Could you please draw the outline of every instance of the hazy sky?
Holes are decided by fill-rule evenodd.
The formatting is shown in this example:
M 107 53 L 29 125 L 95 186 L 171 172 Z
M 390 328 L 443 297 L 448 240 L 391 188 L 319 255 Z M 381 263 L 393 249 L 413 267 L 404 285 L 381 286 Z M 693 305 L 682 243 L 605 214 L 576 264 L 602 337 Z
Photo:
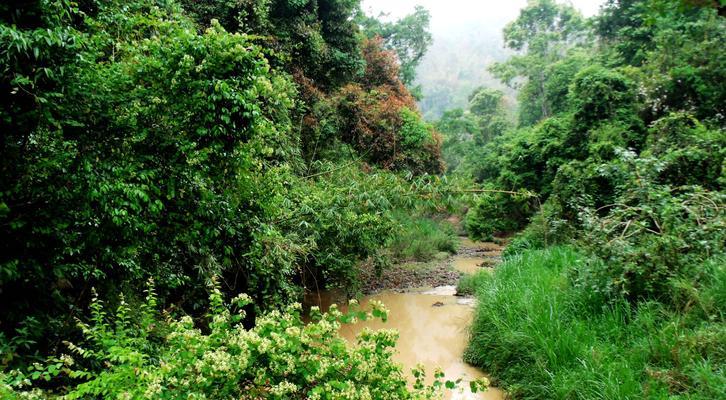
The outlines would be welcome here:
M 486 67 L 496 61 L 503 61 L 510 53 L 503 47 L 502 30 L 506 24 L 516 19 L 520 10 L 526 6 L 528 0 L 362 0 L 363 9 L 369 14 L 376 16 L 382 12 L 390 14 L 389 19 L 395 19 L 411 13 L 416 5 L 422 5 L 431 12 L 431 30 L 434 42 L 418 67 L 416 83 L 422 86 L 424 99 L 418 104 L 428 119 L 437 119 L 445 109 L 466 107 L 471 90 L 482 85 L 499 89 L 504 91 L 509 101 L 514 102 L 515 94 L 491 76 Z M 586 16 L 595 15 L 606 0 L 570 0 L 569 2 Z
M 527 4 L 527 0 L 363 0 L 363 8 L 375 15 L 382 12 L 390 13 L 392 17 L 399 17 L 411 12 L 416 5 L 422 5 L 430 11 L 432 16 L 431 29 L 434 34 L 465 24 L 477 23 L 501 27 L 518 16 L 519 10 Z M 573 0 L 570 2 L 586 16 L 590 16 L 595 14 L 604 0 Z

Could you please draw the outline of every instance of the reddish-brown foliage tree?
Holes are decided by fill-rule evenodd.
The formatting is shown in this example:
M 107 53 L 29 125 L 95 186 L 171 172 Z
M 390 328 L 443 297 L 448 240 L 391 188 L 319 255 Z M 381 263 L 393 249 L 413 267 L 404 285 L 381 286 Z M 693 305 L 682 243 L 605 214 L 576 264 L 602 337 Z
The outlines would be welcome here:
M 346 85 L 337 94 L 336 101 L 342 124 L 342 140 L 354 147 L 364 159 L 388 169 L 406 169 L 418 174 L 423 173 L 439 173 L 444 169 L 440 154 L 441 138 L 429 125 L 424 123 L 417 109 L 415 100 L 399 78 L 399 68 L 395 52 L 383 50 L 381 38 L 364 41 L 362 50 L 366 65 L 365 72 L 359 83 Z M 416 139 L 405 138 L 403 132 L 415 131 L 420 137 Z

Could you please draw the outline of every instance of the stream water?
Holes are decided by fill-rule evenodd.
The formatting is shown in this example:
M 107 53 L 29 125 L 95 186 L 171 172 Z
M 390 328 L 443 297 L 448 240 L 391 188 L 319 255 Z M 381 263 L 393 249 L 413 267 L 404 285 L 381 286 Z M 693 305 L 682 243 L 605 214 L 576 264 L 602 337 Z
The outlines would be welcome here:
M 435 288 L 421 288 L 402 293 L 387 291 L 362 298 L 361 305 L 365 308 L 372 299 L 383 302 L 390 311 L 387 323 L 377 320 L 342 326 L 340 334 L 351 343 L 355 343 L 355 336 L 366 327 L 373 329 L 395 329 L 400 333 L 396 348 L 395 359 L 402 364 L 407 372 L 419 363 L 425 366 L 428 377 L 432 380 L 433 370 L 438 367 L 444 371 L 447 379 L 463 379 L 460 389 L 446 394 L 446 399 L 477 399 L 500 400 L 505 398 L 504 392 L 494 387 L 483 393 L 471 393 L 468 388 L 470 380 L 486 376 L 483 372 L 463 361 L 463 354 L 468 341 L 468 331 L 473 315 L 474 300 L 455 296 L 456 290 L 454 286 L 443 286 Z M 472 273 L 479 269 L 481 264 L 486 265 L 489 255 L 479 256 L 469 254 L 453 257 L 452 266 L 466 273 Z M 333 292 L 322 292 L 308 297 L 306 303 L 320 306 L 323 311 L 333 303 L 344 304 L 344 300 L 339 297 Z

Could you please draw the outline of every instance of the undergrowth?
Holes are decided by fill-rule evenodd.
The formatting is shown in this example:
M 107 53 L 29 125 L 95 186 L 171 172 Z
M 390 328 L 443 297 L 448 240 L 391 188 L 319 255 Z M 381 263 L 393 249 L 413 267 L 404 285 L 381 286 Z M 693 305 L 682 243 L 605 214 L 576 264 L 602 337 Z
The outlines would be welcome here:
M 587 289 L 571 285 L 571 271 L 584 262 L 584 256 L 569 247 L 553 247 L 545 250 L 528 250 L 505 261 L 493 274 L 482 272 L 462 282 L 463 288 L 476 289 L 479 304 L 476 314 L 466 360 L 486 370 L 516 399 L 716 399 L 726 393 L 726 380 L 724 376 L 726 361 L 726 260 L 714 257 L 700 265 L 704 275 L 695 300 L 683 309 L 675 309 L 659 302 L 649 301 L 633 304 L 623 300 L 596 307 Z
M 396 212 L 395 219 L 399 224 L 399 233 L 392 240 L 389 246 L 389 250 L 394 260 L 403 261 L 429 261 L 439 252 L 455 253 L 457 249 L 457 239 L 454 228 L 450 223 L 425 216 L 413 216 L 405 212 Z
M 431 384 L 424 384 L 426 376 L 423 367 L 413 368 L 414 383 L 412 388 L 402 367 L 392 359 L 398 333 L 392 330 L 365 330 L 356 337 L 356 346 L 350 346 L 338 333 L 342 325 L 373 319 L 387 320 L 387 311 L 382 303 L 372 301 L 369 310 L 362 309 L 353 301 L 344 314 L 333 305 L 326 314 L 313 307 L 307 322 L 302 318 L 301 307 L 298 303 L 257 316 L 253 328 L 245 327 L 246 312 L 253 300 L 244 293 L 226 304 L 217 283 L 211 288 L 205 326 L 201 327 L 189 316 L 174 318 L 159 315 L 157 298 L 152 282 L 147 291 L 146 301 L 136 310 L 122 299 L 115 312 L 95 296 L 91 306 L 91 321 L 78 323 L 85 339 L 79 344 L 65 342 L 68 353 L 34 365 L 27 370 L 16 369 L 6 374 L 0 371 L 0 399 L 46 399 L 53 398 L 76 399 L 183 399 L 417 399 L 424 400 L 439 398 L 444 388 L 454 389 L 461 380 L 443 381 L 444 374 L 438 369 Z M 60 389 L 42 391 L 40 381 L 64 381 Z M 475 391 L 485 389 L 486 382 L 477 380 L 469 386 Z

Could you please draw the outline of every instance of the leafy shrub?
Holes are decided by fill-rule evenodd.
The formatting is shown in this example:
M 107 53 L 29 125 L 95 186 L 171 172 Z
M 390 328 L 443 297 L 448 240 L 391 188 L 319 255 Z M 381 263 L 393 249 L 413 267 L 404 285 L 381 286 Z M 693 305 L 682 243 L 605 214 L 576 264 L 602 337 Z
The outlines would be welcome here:
M 634 115 L 636 96 L 634 83 L 624 75 L 597 65 L 593 65 L 580 70 L 575 77 L 569 93 L 570 100 L 575 111 L 574 117 L 577 130 L 585 131 L 593 127 L 600 121 L 621 118 L 629 118 Z
M 249 32 L 253 32 L 262 33 L 262 29 L 269 27 L 270 21 L 270 11 L 272 0 L 223 1 L 207 2 L 191 0 L 181 0 L 180 3 L 189 14 L 201 26 L 205 28 L 211 25 L 211 21 L 215 20 L 227 30 L 233 32 L 239 29 Z
M 379 164 L 422 174 L 441 171 L 438 135 L 417 115 L 415 101 L 399 79 L 396 60 L 375 41 L 365 42 L 369 72 L 365 81 L 357 81 L 365 67 L 357 24 L 351 17 L 359 5 L 357 1 L 306 2 L 284 0 L 202 1 L 109 0 L 105 1 L 34 0 L 0 5 L 0 89 L 11 97 L 0 100 L 0 297 L 0 368 L 21 366 L 53 351 L 71 333 L 71 316 L 80 315 L 90 300 L 90 287 L 96 287 L 103 299 L 142 288 L 147 278 L 155 278 L 162 304 L 182 309 L 196 317 L 204 312 L 207 282 L 218 275 L 229 298 L 246 291 L 255 300 L 256 312 L 282 306 L 300 294 L 311 274 L 321 276 L 324 284 L 356 287 L 356 264 L 378 256 L 393 228 L 391 209 L 421 204 L 415 197 L 403 195 L 411 181 L 399 175 L 370 173 L 370 166 L 350 161 L 364 157 L 365 148 L 345 146 L 343 127 L 361 122 L 346 120 L 334 93 L 347 84 L 359 88 L 361 97 L 381 109 L 371 139 L 396 150 Z M 350 153 L 329 158 L 340 163 L 331 168 L 350 172 L 348 179 L 336 181 L 317 176 L 317 161 L 342 148 Z
M 499 189 L 506 190 L 531 190 L 541 194 L 543 201 L 547 199 L 552 190 L 551 185 L 559 166 L 567 160 L 572 158 L 572 150 L 563 144 L 564 139 L 572 129 L 572 119 L 570 115 L 565 115 L 550 118 L 532 127 L 508 131 L 497 137 L 491 143 L 479 149 L 477 156 L 471 160 L 474 179 L 478 181 L 494 185 Z
M 373 40 L 366 46 L 371 77 L 388 79 L 368 88 L 353 82 L 362 66 L 356 25 L 349 18 L 357 2 L 338 2 L 319 9 L 288 1 L 218 2 L 214 4 L 183 2 L 192 10 L 183 10 L 175 1 L 113 1 L 73 3 L 66 0 L 2 6 L 0 36 L 8 39 L 0 60 L 0 88 L 16 97 L 2 103 L 0 123 L 7 134 L 0 143 L 0 302 L 7 306 L 0 309 L 0 348 L 6 350 L 1 365 L 12 364 L 37 351 L 48 352 L 68 331 L 68 316 L 79 312 L 90 299 L 88 287 L 96 286 L 102 297 L 141 286 L 148 277 L 155 278 L 163 304 L 176 304 L 194 315 L 202 313 L 207 281 L 221 275 L 227 296 L 249 292 L 260 309 L 280 306 L 300 294 L 310 271 L 333 285 L 356 287 L 356 264 L 376 255 L 390 236 L 392 207 L 416 205 L 415 196 L 404 196 L 403 178 L 376 173 L 356 190 L 351 185 L 368 179 L 357 162 L 340 169 L 354 172 L 345 180 L 302 178 L 304 151 L 311 170 L 320 154 L 327 155 L 309 136 L 336 144 L 345 141 L 339 103 L 330 94 L 346 83 L 358 87 L 361 99 L 374 101 L 376 130 L 367 139 L 395 149 L 393 158 L 381 158 L 381 165 L 415 169 L 416 174 L 441 170 L 438 137 L 416 112 L 414 100 L 398 78 L 396 61 Z M 227 31 L 214 19 L 215 13 L 228 28 L 257 34 L 274 33 L 277 40 Z M 184 14 L 189 11 L 203 21 L 203 30 Z M 365 154 L 365 141 L 360 154 L 334 160 L 347 162 Z M 303 64 L 301 70 L 291 67 L 290 55 Z M 231 26 L 239 16 L 245 26 Z M 376 198 L 367 190 L 376 183 Z
M 574 226 L 578 226 L 580 213 L 583 208 L 588 207 L 598 208 L 613 203 L 617 195 L 617 182 L 622 182 L 622 177 L 618 169 L 604 169 L 603 164 L 592 162 L 591 160 L 583 161 L 574 160 L 560 166 L 552 183 L 552 193 L 547 202 L 553 204 L 553 208 L 560 210 L 558 217 L 570 222 Z
M 457 109 L 444 112 L 443 116 L 435 123 L 435 128 L 441 132 L 445 139 L 443 145 L 444 158 L 447 163 L 447 169 L 449 173 L 467 174 L 471 173 L 472 166 L 497 168 L 497 165 L 488 165 L 490 160 L 482 160 L 478 158 L 478 150 L 506 132 L 511 128 L 510 118 L 505 109 L 502 92 L 482 87 L 473 91 L 469 98 L 468 110 Z M 460 171 L 456 171 L 460 165 L 464 167 Z M 495 146 L 491 146 L 491 150 L 497 149 Z
M 467 159 L 472 151 L 472 139 L 479 130 L 478 119 L 473 115 L 464 111 L 463 109 L 445 111 L 441 118 L 435 122 L 435 128 L 443 135 L 442 152 L 442 156 L 446 166 L 448 174 L 456 173 L 459 166 L 467 166 Z
M 43 339 L 46 330 L 60 334 L 63 318 L 55 318 L 82 306 L 88 299 L 88 287 L 95 284 L 104 293 L 140 284 L 150 276 L 154 277 L 164 298 L 185 297 L 189 307 L 195 307 L 195 289 L 204 288 L 203 282 L 217 273 L 243 277 L 231 291 L 254 287 L 257 298 L 279 301 L 293 294 L 289 277 L 293 270 L 289 256 L 267 257 L 264 264 L 244 256 L 260 250 L 269 236 L 284 236 L 268 224 L 276 213 L 274 193 L 281 191 L 280 175 L 286 175 L 297 156 L 294 137 L 289 136 L 295 92 L 290 80 L 270 68 L 263 49 L 246 36 L 229 34 L 216 24 L 200 35 L 174 2 L 160 6 L 142 0 L 129 3 L 112 1 L 99 3 L 95 12 L 84 14 L 78 10 L 64 21 L 49 16 L 55 8 L 41 8 L 43 18 L 60 30 L 80 26 L 74 37 L 78 45 L 66 48 L 75 55 L 66 61 L 64 79 L 55 83 L 62 96 L 54 95 L 52 105 L 32 127 L 15 120 L 14 136 L 2 141 L 1 239 L 0 273 L 3 331 L 9 333 L 28 317 L 40 321 L 34 340 Z
M 712 122 L 715 126 L 722 126 L 726 117 L 726 82 L 721 78 L 726 70 L 724 64 L 719 61 L 723 59 L 724 49 L 720 44 L 726 39 L 726 20 L 717 14 L 717 10 L 707 7 L 693 7 L 697 3 L 687 2 L 663 2 L 658 14 L 646 8 L 632 8 L 641 12 L 630 21 L 649 19 L 650 38 L 646 44 L 650 48 L 647 54 L 648 60 L 642 67 L 644 75 L 642 89 L 647 95 L 647 101 L 653 120 L 677 111 L 688 111 L 700 120 Z M 627 27 L 622 32 L 637 32 L 638 30 Z
M 406 158 L 402 161 L 409 171 L 417 172 L 421 171 L 435 174 L 443 171 L 444 166 L 441 159 L 440 148 L 442 143 L 442 139 L 439 133 L 434 130 L 433 126 L 425 122 L 419 113 L 408 108 L 404 108 L 400 111 L 402 123 L 398 134 L 401 138 L 402 156 Z
M 722 254 L 724 250 L 726 221 L 725 205 L 726 198 L 721 192 L 709 192 L 697 187 L 673 187 L 652 183 L 662 166 L 657 160 L 646 158 L 637 158 L 633 153 L 624 153 L 622 171 L 627 171 L 629 179 L 621 195 L 605 216 L 601 216 L 594 210 L 586 210 L 583 214 L 584 223 L 583 242 L 589 251 L 603 261 L 591 264 L 591 269 L 583 270 L 584 274 L 593 274 L 580 278 L 589 289 L 602 292 L 613 298 L 625 297 L 631 300 L 657 299 L 668 304 L 673 300 L 673 280 L 686 279 L 698 286 L 702 272 L 697 268 L 712 256 Z
M 697 185 L 709 190 L 718 190 L 725 186 L 723 164 L 726 159 L 726 136 L 722 130 L 716 129 L 709 129 L 691 115 L 682 113 L 673 113 L 653 122 L 649 131 L 647 139 L 647 147 L 642 156 L 659 158 L 662 168 L 654 179 L 658 182 L 674 186 Z
M 510 233 L 522 228 L 526 225 L 530 211 L 536 201 L 532 199 L 533 194 L 525 192 L 501 192 L 491 188 L 492 192 L 479 195 L 474 206 L 467 213 L 465 223 L 468 235 L 475 240 L 492 240 L 495 234 L 501 234 Z
M 459 201 L 451 189 L 459 186 L 460 182 L 427 175 L 418 176 L 398 174 L 354 163 L 316 162 L 314 166 L 316 172 L 306 177 L 280 176 L 289 186 L 276 205 L 280 214 L 274 226 L 287 235 L 269 242 L 285 248 L 279 253 L 292 255 L 297 273 L 293 281 L 306 288 L 342 287 L 351 295 L 355 295 L 360 285 L 358 268 L 362 262 L 372 262 L 379 267 L 386 266 L 392 257 L 428 259 L 435 251 L 451 251 L 455 243 L 453 232 L 446 224 L 434 221 L 426 216 L 455 211 Z M 264 262 L 268 252 L 260 252 L 253 256 Z
M 159 398 L 272 399 L 300 398 L 321 399 L 431 399 L 445 386 L 438 371 L 434 383 L 429 386 L 423 384 L 423 370 L 416 370 L 416 389 L 410 389 L 401 367 L 391 360 L 398 333 L 388 330 L 366 330 L 359 335 L 354 347 L 337 335 L 342 324 L 374 318 L 386 318 L 387 312 L 382 304 L 373 302 L 371 311 L 361 311 L 354 302 L 344 314 L 334 306 L 325 315 L 313 308 L 310 323 L 303 322 L 300 304 L 288 306 L 284 311 L 273 311 L 258 317 L 252 329 L 244 328 L 245 308 L 253 302 L 247 295 L 237 296 L 230 305 L 224 305 L 222 293 L 216 288 L 211 290 L 207 329 L 198 329 L 191 317 L 161 321 L 156 314 L 156 298 L 152 288 L 148 292 L 147 300 L 135 316 L 130 306 L 122 301 L 111 318 L 98 298 L 93 301 L 91 323 L 80 323 L 86 340 L 83 346 L 69 344 L 73 356 L 63 355 L 59 370 L 52 363 L 51 379 L 68 378 L 75 382 L 64 389 L 64 398 L 72 399 L 102 396 L 106 398 Z M 17 372 L 12 376 L 7 376 L 0 390 L 8 391 L 31 383 L 33 377 Z M 453 387 L 455 382 L 447 382 L 446 387 Z
M 456 286 L 456 296 L 474 296 L 481 285 L 482 287 L 482 281 L 488 279 L 484 273 L 476 273 L 472 274 L 463 274 L 459 279 Z
M 722 366 L 726 341 L 724 333 L 723 283 L 725 238 L 724 145 L 723 79 L 715 78 L 723 69 L 723 47 L 715 45 L 723 36 L 725 22 L 712 7 L 690 2 L 610 1 L 596 21 L 601 39 L 600 47 L 588 46 L 585 38 L 558 44 L 559 32 L 583 32 L 565 21 L 560 25 L 546 25 L 557 12 L 543 12 L 554 2 L 533 2 L 505 32 L 505 38 L 539 39 L 526 52 L 494 67 L 494 72 L 509 82 L 516 76 L 528 79 L 520 92 L 519 123 L 533 126 L 508 132 L 476 151 L 478 157 L 471 165 L 472 176 L 492 189 L 534 191 L 545 203 L 533 218 L 504 197 L 484 199 L 472 208 L 467 226 L 486 234 L 500 228 L 507 213 L 529 226 L 508 245 L 504 262 L 492 277 L 484 273 L 461 281 L 459 290 L 480 295 L 468 358 L 501 379 L 517 398 L 714 398 L 726 390 Z M 547 247 L 552 237 L 554 243 L 577 243 L 585 257 L 559 247 Z M 568 46 L 583 45 L 583 50 L 563 52 Z M 547 52 L 558 53 L 551 60 L 544 59 Z
M 359 75 L 364 65 L 360 52 L 359 29 L 353 18 L 358 9 L 358 2 L 327 2 L 320 6 L 293 0 L 255 0 L 215 1 L 181 0 L 180 2 L 199 24 L 204 29 L 211 25 L 212 20 L 217 20 L 227 31 L 256 35 L 266 48 L 274 49 L 273 62 L 275 66 L 290 72 L 296 71 L 315 82 L 326 91 L 334 89 L 352 80 Z
M 280 224 L 285 231 L 293 233 L 307 242 L 309 250 L 302 254 L 299 263 L 304 286 L 316 289 L 327 287 L 343 287 L 351 294 L 355 294 L 359 286 L 357 266 L 363 261 L 378 258 L 382 248 L 393 235 L 395 227 L 391 212 L 395 206 L 388 194 L 394 191 L 399 182 L 394 175 L 384 172 L 365 174 L 355 165 L 331 171 L 331 174 L 308 180 L 302 179 L 295 181 L 285 208 L 284 222 Z
M 457 248 L 457 239 L 452 226 L 444 221 L 438 221 L 425 216 L 411 216 L 406 213 L 397 212 L 394 217 L 400 226 L 387 247 L 394 259 L 398 260 L 431 261 L 438 252 L 456 253 Z
M 541 210 L 531 218 L 529 223 L 524 230 L 514 235 L 507 243 L 502 255 L 505 258 L 518 254 L 526 250 L 544 249 L 550 246 L 568 243 L 575 234 L 574 229 L 568 221 L 561 219 L 562 212 L 558 207 L 557 203 L 550 201 L 542 205 Z

